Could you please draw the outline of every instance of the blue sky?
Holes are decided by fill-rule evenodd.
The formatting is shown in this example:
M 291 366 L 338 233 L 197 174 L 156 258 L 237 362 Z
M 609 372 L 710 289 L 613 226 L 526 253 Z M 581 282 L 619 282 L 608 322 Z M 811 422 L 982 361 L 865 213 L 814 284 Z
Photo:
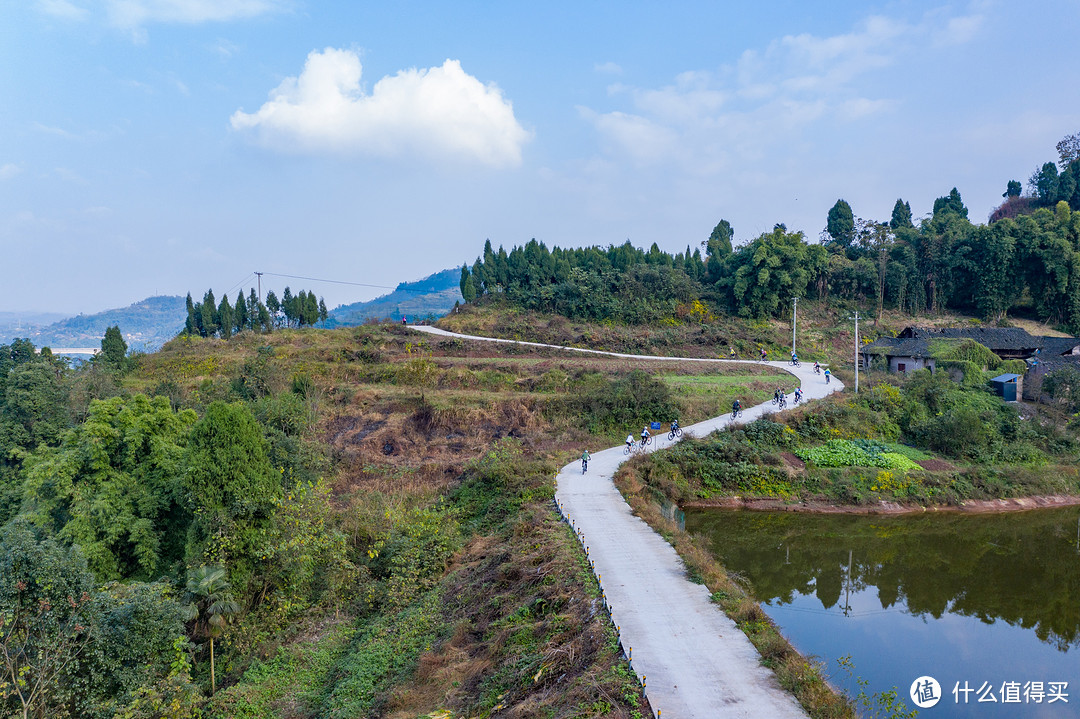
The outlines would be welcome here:
M 388 285 L 473 260 L 486 238 L 508 247 L 535 238 L 561 246 L 631 242 L 676 251 L 701 242 L 720 218 L 729 219 L 742 242 L 782 222 L 816 239 L 831 205 L 842 196 L 860 217 L 887 219 L 898 196 L 910 202 L 917 217 L 956 185 L 977 222 L 985 220 L 1011 178 L 1025 181 L 1036 166 L 1056 159 L 1055 142 L 1079 130 L 1080 2 L 949 2 L 817 3 L 794 2 L 374 3 L 289 0 L 29 0 L 0 7 L 0 310 L 89 311 L 127 304 L 148 295 L 228 290 L 254 270 Z M 372 297 L 378 290 L 294 281 L 323 295 L 330 306 Z

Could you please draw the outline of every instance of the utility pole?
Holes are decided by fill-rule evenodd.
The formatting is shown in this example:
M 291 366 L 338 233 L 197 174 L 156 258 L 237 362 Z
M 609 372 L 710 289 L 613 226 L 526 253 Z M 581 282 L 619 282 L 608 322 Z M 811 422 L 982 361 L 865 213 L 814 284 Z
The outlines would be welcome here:
M 262 302 L 261 295 L 261 278 L 264 273 L 257 271 L 253 273 L 256 274 L 258 279 L 258 298 L 260 303 Z
M 797 302 L 800 297 L 793 297 L 793 318 L 792 341 L 792 355 L 796 355 L 796 338 L 797 316 Z
M 858 324 L 860 317 L 858 311 L 856 311 L 854 316 L 847 318 L 855 320 L 855 393 L 858 394 L 859 380 L 859 341 Z

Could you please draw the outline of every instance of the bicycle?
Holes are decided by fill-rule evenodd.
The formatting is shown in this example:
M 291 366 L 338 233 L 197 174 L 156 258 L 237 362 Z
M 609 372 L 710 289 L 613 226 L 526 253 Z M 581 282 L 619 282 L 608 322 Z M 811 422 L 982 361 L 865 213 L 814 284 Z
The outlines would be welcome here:
M 801 361 L 797 359 L 793 359 L 795 360 L 792 360 L 791 364 L 796 367 L 801 367 Z
M 801 397 L 802 396 L 797 394 L 793 396 L 793 402 L 794 406 L 800 405 Z
M 732 420 L 734 420 L 742 417 L 743 411 L 741 408 L 737 410 L 732 410 L 731 415 Z
M 778 403 L 779 409 L 783 410 L 784 409 L 786 408 L 787 404 L 786 399 L 781 398 Z
M 632 454 L 635 450 L 637 443 L 631 444 L 624 444 L 624 449 L 623 451 L 624 455 L 628 455 Z
M 821 375 L 821 370 L 820 366 L 815 366 L 814 369 L 815 374 Z
M 682 437 L 682 430 L 680 427 L 676 427 L 670 430 L 667 436 L 668 440 L 673 440 L 677 437 Z
M 588 460 L 583 459 L 582 462 L 582 473 L 583 475 L 587 473 L 588 461 Z

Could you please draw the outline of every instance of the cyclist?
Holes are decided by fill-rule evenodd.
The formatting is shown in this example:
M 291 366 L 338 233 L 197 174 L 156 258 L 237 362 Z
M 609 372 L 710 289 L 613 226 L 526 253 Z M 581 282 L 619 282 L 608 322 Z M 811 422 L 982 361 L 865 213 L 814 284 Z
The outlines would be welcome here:
M 799 361 L 796 353 L 793 352 L 791 355 L 791 362 L 793 366 L 797 366 L 799 363 Z
M 671 422 L 670 427 L 670 432 L 674 435 L 681 429 L 679 424 L 679 420 L 676 418 Z
M 783 410 L 786 406 L 786 396 L 783 391 L 779 391 L 778 406 Z
M 732 360 L 736 359 L 736 352 L 734 348 L 735 347 L 731 347 L 729 353 L 730 357 Z
M 650 437 L 651 437 L 648 426 L 644 426 L 641 435 L 641 447 L 644 448 L 647 444 Z
M 634 442 L 634 438 L 632 434 L 628 434 L 627 439 L 626 437 L 625 443 L 628 449 L 628 450 L 632 450 Z
M 773 403 L 778 403 L 782 395 L 782 390 L 778 387 L 774 392 Z
M 760 359 L 762 362 L 767 361 L 767 352 L 764 348 L 760 348 Z
M 797 387 L 794 392 L 794 400 L 795 404 L 799 404 L 802 399 L 802 392 L 801 387 Z
M 732 416 L 734 417 L 738 415 L 738 413 L 742 411 L 741 403 L 739 399 L 736 398 L 733 402 L 732 409 Z
M 818 361 L 815 361 L 814 366 L 814 371 L 817 375 L 821 373 L 821 369 L 820 365 Z
M 824 371 L 824 375 L 826 383 L 827 384 L 829 384 L 831 376 L 830 370 L 827 367 Z
M 584 450 L 581 458 L 582 470 L 582 474 L 587 473 L 587 468 L 590 456 L 587 450 Z

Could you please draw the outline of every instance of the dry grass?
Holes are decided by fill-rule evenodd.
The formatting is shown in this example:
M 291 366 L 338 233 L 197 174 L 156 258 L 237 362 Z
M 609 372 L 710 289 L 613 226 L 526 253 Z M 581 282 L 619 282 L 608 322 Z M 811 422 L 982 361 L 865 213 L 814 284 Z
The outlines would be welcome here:
M 596 598 L 598 590 L 569 531 L 548 505 L 533 505 L 521 513 L 506 544 L 489 537 L 477 538 L 458 556 L 449 574 L 447 622 L 455 628 L 449 638 L 423 655 L 413 680 L 398 689 L 386 716 L 401 719 L 418 716 L 435 708 L 451 712 L 451 716 L 477 716 L 490 711 L 504 717 L 569 716 L 627 717 L 650 714 L 640 688 L 625 667 L 608 618 Z

